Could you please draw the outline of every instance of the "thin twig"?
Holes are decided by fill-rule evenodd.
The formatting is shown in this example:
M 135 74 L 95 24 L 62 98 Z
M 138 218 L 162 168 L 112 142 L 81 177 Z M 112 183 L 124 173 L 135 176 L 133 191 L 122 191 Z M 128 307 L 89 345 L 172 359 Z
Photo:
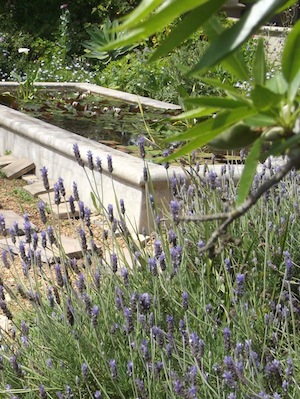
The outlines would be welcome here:
M 259 198 L 273 186 L 276 184 L 288 174 L 290 170 L 296 167 L 300 167 L 300 161 L 299 157 L 295 157 L 291 158 L 284 164 L 281 167 L 272 177 L 261 185 L 254 194 L 248 196 L 246 200 L 238 207 L 229 212 L 212 214 L 213 215 L 205 215 L 182 217 L 180 219 L 181 221 L 194 222 L 200 222 L 216 220 L 224 220 L 218 227 L 211 235 L 205 246 L 198 250 L 201 252 L 211 251 L 209 252 L 214 253 L 214 248 L 217 240 L 226 232 L 229 225 L 235 220 L 243 215 L 254 205 L 255 205 Z

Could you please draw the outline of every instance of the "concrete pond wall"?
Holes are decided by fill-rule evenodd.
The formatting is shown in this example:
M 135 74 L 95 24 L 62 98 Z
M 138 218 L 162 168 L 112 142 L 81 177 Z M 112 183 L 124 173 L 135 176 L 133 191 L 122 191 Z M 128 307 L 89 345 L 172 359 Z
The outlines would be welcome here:
M 48 170 L 48 177 L 56 180 L 62 176 L 67 191 L 72 192 L 73 181 L 77 183 L 81 200 L 88 206 L 93 207 L 90 193 L 91 189 L 89 181 L 96 182 L 95 188 L 100 194 L 102 203 L 106 208 L 108 204 L 116 205 L 120 199 L 124 199 L 127 219 L 132 223 L 132 229 L 140 232 L 144 229 L 149 230 L 147 213 L 148 193 L 144 179 L 144 161 L 130 155 L 44 122 L 4 106 L 0 106 L 0 155 L 9 150 L 16 158 L 27 157 L 36 164 L 36 173 L 40 178 L 40 170 L 44 165 Z M 41 85 L 52 89 L 89 91 L 103 95 L 158 108 L 169 109 L 179 109 L 179 106 L 133 95 L 89 84 L 64 84 L 50 83 Z M 159 206 L 166 206 L 170 198 L 170 193 L 168 181 L 173 172 L 182 173 L 181 168 L 172 168 L 167 171 L 163 166 L 150 163 L 146 163 L 151 179 L 151 183 Z M 102 174 L 96 171 L 90 171 L 87 166 L 87 151 L 92 151 L 94 160 L 98 157 L 102 160 L 103 170 Z M 77 142 L 83 160 L 86 166 L 85 168 L 80 167 L 74 157 L 73 146 Z M 107 155 L 112 156 L 113 172 L 109 173 L 107 169 Z M 13 88 L 15 84 L 6 85 L 5 89 Z

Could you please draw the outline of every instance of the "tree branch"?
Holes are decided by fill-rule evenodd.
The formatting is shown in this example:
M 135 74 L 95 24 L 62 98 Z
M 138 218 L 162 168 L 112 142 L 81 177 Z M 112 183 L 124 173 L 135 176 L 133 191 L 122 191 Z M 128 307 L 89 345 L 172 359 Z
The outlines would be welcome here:
M 261 185 L 254 194 L 248 196 L 246 200 L 238 207 L 229 212 L 219 213 L 208 215 L 181 217 L 179 219 L 180 221 L 193 222 L 202 222 L 216 220 L 224 220 L 216 229 L 212 234 L 205 246 L 198 250 L 204 252 L 208 251 L 215 254 L 215 245 L 217 241 L 227 230 L 230 224 L 235 220 L 243 215 L 259 200 L 261 196 L 282 179 L 289 173 L 289 171 L 295 167 L 299 168 L 300 164 L 299 155 L 295 155 L 288 160 L 285 164 L 281 165 L 280 169 L 268 180 Z

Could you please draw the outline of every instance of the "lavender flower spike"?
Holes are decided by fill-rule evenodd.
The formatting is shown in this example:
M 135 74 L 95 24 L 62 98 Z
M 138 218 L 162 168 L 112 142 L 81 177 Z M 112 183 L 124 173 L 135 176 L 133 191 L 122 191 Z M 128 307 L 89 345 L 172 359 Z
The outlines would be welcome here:
M 48 178 L 48 171 L 46 167 L 45 166 L 40 169 L 40 171 L 41 173 L 44 186 L 47 191 L 50 189 L 50 186 Z
M 80 154 L 79 148 L 77 143 L 76 142 L 73 146 L 73 150 L 75 158 L 78 164 L 82 167 L 84 167 L 84 164 Z

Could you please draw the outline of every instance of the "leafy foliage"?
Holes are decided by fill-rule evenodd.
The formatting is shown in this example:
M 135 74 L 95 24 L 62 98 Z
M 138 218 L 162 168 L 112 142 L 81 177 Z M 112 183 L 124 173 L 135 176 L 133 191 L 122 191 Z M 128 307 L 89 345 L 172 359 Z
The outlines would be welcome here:
M 86 56 L 90 58 L 94 58 L 99 60 L 103 63 L 106 64 L 113 60 L 115 60 L 130 51 L 135 46 L 125 46 L 115 49 L 111 51 L 103 51 L 102 49 L 106 44 L 124 35 L 117 32 L 118 25 L 119 25 L 117 21 L 111 22 L 109 18 L 107 18 L 104 24 L 100 27 L 93 27 L 86 30 L 90 37 L 90 40 L 84 42 L 83 45 L 85 48 Z
M 214 16 L 225 1 L 208 2 L 197 0 L 180 3 L 174 0 L 168 2 L 144 0 L 139 7 L 128 16 L 122 27 L 130 30 L 125 36 L 105 48 L 110 49 L 117 45 L 126 45 L 146 38 L 157 30 L 162 29 L 166 22 L 172 22 L 181 15 L 186 14 L 158 49 L 153 58 L 164 55 L 175 48 L 201 25 L 210 40 L 210 45 L 199 60 L 187 73 L 197 76 L 219 63 L 238 78 L 249 82 L 248 92 L 242 94 L 237 88 L 229 87 L 218 81 L 211 82 L 214 86 L 224 90 L 228 99 L 235 100 L 231 109 L 221 105 L 219 98 L 210 98 L 210 107 L 206 106 L 204 98 L 185 99 L 194 109 L 189 113 L 184 113 L 181 118 L 199 118 L 198 124 L 190 130 L 173 138 L 177 141 L 187 141 L 187 143 L 175 153 L 170 156 L 168 160 L 181 156 L 213 140 L 214 144 L 217 148 L 220 141 L 224 147 L 222 131 L 226 129 L 227 150 L 236 147 L 236 124 L 242 120 L 245 129 L 240 129 L 239 140 L 242 148 L 249 141 L 248 136 L 250 135 L 257 140 L 256 148 L 263 146 L 258 144 L 261 140 L 270 143 L 269 155 L 291 154 L 300 143 L 297 124 L 299 119 L 299 97 L 300 71 L 299 58 L 292 49 L 299 45 L 300 31 L 300 20 L 295 24 L 287 38 L 282 57 L 282 73 L 278 72 L 272 79 L 266 81 L 266 63 L 263 48 L 263 43 L 259 41 L 251 70 L 248 70 L 239 48 L 256 32 L 261 25 L 280 9 L 290 6 L 291 1 L 277 0 L 259 0 L 232 26 L 224 30 Z M 245 176 L 253 175 L 258 162 L 266 156 L 263 154 L 259 157 L 255 156 L 245 167 Z M 239 201 L 245 198 L 249 192 L 244 190 L 240 191 Z M 145 12 L 148 6 L 154 13 Z M 254 82 L 250 83 L 251 74 Z M 245 188 L 249 185 L 241 184 Z

